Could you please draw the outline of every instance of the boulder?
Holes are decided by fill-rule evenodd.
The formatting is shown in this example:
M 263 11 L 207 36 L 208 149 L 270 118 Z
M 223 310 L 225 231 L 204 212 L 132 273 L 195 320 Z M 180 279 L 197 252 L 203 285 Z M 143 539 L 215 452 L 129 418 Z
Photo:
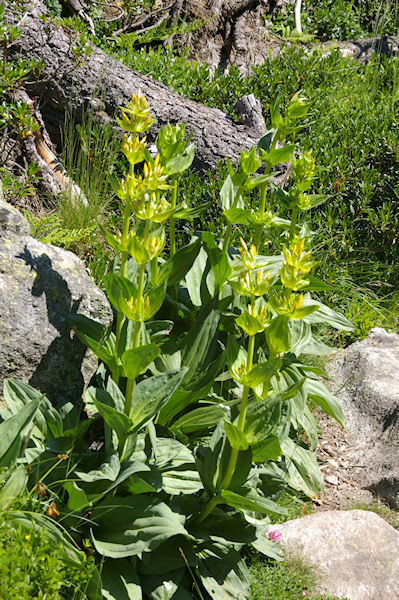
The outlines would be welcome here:
M 103 292 L 97 288 L 81 260 L 71 252 L 40 242 L 29 235 L 29 224 L 21 214 L 2 199 L 0 193 L 0 392 L 4 378 L 14 378 L 27 382 L 47 395 L 54 404 L 61 405 L 69 401 L 76 403 L 80 398 L 83 390 L 96 369 L 98 359 L 72 334 L 65 320 L 70 312 L 79 312 L 103 323 L 110 323 L 112 319 L 112 310 Z
M 281 535 L 280 542 L 288 555 L 302 558 L 309 564 L 316 567 L 320 578 L 317 591 L 349 600 L 398 600 L 399 564 L 399 532 L 373 512 L 358 510 L 320 512 L 287 522 L 278 526 L 278 530 Z
M 365 340 L 356 342 L 333 358 L 326 368 L 332 382 L 331 386 L 340 401 L 347 423 L 350 445 L 346 458 L 349 462 L 360 487 L 369 490 L 388 502 L 391 507 L 399 509 L 399 334 L 389 333 L 380 328 L 374 328 Z

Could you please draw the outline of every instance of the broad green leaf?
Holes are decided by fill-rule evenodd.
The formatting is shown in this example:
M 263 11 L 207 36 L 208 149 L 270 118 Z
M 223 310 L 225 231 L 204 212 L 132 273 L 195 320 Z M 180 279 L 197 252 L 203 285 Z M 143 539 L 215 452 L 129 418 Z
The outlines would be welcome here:
M 309 397 L 315 402 L 328 414 L 332 417 L 345 428 L 345 418 L 340 405 L 336 398 L 321 381 L 307 378 L 305 386 Z
M 261 442 L 273 434 L 281 418 L 281 401 L 277 398 L 273 397 L 258 401 L 249 402 L 244 429 L 247 441 L 252 445 Z
M 180 431 L 187 434 L 192 432 L 199 431 L 213 427 L 220 421 L 224 414 L 223 408 L 216 404 L 211 404 L 189 411 L 174 422 L 171 428 L 176 431 Z
M 114 384 L 113 388 L 109 387 L 111 393 L 105 390 L 91 386 L 84 392 L 83 398 L 87 409 L 93 412 L 97 412 L 96 407 L 96 402 L 100 402 L 114 409 L 119 412 L 123 413 L 125 403 L 124 398 L 118 387 Z
M 119 441 L 124 441 L 127 433 L 133 429 L 133 422 L 128 416 L 112 407 L 99 401 L 96 397 L 93 397 L 93 402 L 101 416 L 102 416 L 105 422 L 111 429 L 115 431 Z
M 220 191 L 220 202 L 221 206 L 224 211 L 237 206 L 237 204 L 243 204 L 237 201 L 237 194 L 239 189 L 237 185 L 234 185 L 231 175 L 228 175 L 224 182 L 222 187 Z M 238 206 L 241 208 L 243 206 Z
M 262 554 L 267 557 L 277 561 L 282 561 L 284 557 L 283 551 L 279 544 L 270 540 L 264 535 L 260 537 L 251 544 L 254 549 L 258 552 Z M 278 529 L 278 527 L 275 528 Z
M 226 253 L 221 250 L 215 242 L 214 237 L 211 233 L 207 232 L 202 234 L 202 239 L 204 243 L 206 252 L 214 275 L 216 288 L 220 289 L 229 278 L 231 273 L 231 269 L 228 258 Z
M 186 566 L 186 560 L 190 566 L 196 566 L 198 563 L 198 558 L 194 552 L 195 540 L 186 538 L 182 535 L 178 535 L 168 539 L 151 552 L 144 553 L 139 564 L 140 576 L 143 574 L 151 576 L 156 575 L 163 575 L 164 579 L 175 570 Z M 172 501 L 176 505 L 176 498 Z M 191 509 L 185 512 L 194 512 Z M 182 497 L 177 499 L 179 501 Z M 183 559 L 182 551 L 184 555 Z
M 314 312 L 306 317 L 305 316 L 305 321 L 311 324 L 322 323 L 326 323 L 330 325 L 339 330 L 352 331 L 355 329 L 354 325 L 347 320 L 343 315 L 333 310 L 321 303 L 319 303 L 319 308 Z
M 272 167 L 273 167 L 279 164 L 288 162 L 291 160 L 293 153 L 295 149 L 295 145 L 291 144 L 285 146 L 281 148 L 275 148 L 266 153 L 262 153 L 262 159 L 266 162 Z
M 156 438 L 154 445 L 153 443 L 155 458 L 155 466 L 159 469 L 162 474 L 162 486 L 166 493 L 173 495 L 186 494 L 191 494 L 195 493 L 203 488 L 202 482 L 196 468 L 194 457 L 191 451 L 187 447 L 176 440 L 169 438 Z
M 312 338 L 312 333 L 310 325 L 302 320 L 298 321 L 294 320 L 289 320 L 289 326 L 291 334 L 291 352 L 297 356 L 299 356 L 303 353 L 306 353 L 306 349 L 309 343 Z
M 287 470 L 287 474 L 286 479 L 289 485 L 295 489 L 303 492 L 312 499 L 318 498 L 324 488 L 323 477 L 317 462 L 317 457 L 314 453 L 296 444 L 288 437 L 281 445 L 284 455 L 284 459 Z
M 234 511 L 226 511 L 216 507 L 207 518 L 194 528 L 190 530 L 196 538 L 205 539 L 209 536 L 212 540 L 223 542 L 227 541 L 239 544 L 248 544 L 256 539 L 256 528 L 244 519 Z
M 288 319 L 283 316 L 278 316 L 273 318 L 269 326 L 265 331 L 265 334 L 269 350 L 271 354 L 278 354 L 288 352 L 291 346 L 291 336 L 288 324 Z
M 248 448 L 249 444 L 247 440 L 244 432 L 240 431 L 236 425 L 224 419 L 224 425 L 227 437 L 229 441 L 231 447 L 237 450 L 245 450 Z
M 297 417 L 298 424 L 304 431 L 310 443 L 311 450 L 315 451 L 317 449 L 319 428 L 318 423 L 316 419 L 310 409 L 308 405 L 306 405 L 302 414 Z
M 124 352 L 121 357 L 125 376 L 130 379 L 134 379 L 146 370 L 149 365 L 160 355 L 161 351 L 157 344 L 151 343 Z
M 63 427 L 62 420 L 59 413 L 52 405 L 46 396 L 29 385 L 25 383 L 11 379 L 5 379 L 3 389 L 5 402 L 13 414 L 17 413 L 26 405 L 35 400 L 39 401 L 39 406 L 34 418 L 34 423 L 39 431 L 33 430 L 32 434 L 46 437 L 58 437 L 62 435 L 63 431 Z
M 234 224 L 253 225 L 253 214 L 251 210 L 242 208 L 230 208 L 224 211 L 223 215 L 227 220 L 230 224 Z
M 236 492 L 229 490 L 222 490 L 220 494 L 228 505 L 238 509 L 251 511 L 263 514 L 268 514 L 273 513 L 285 515 L 288 514 L 286 509 L 280 506 L 271 500 L 260 495 L 254 490 L 250 488 L 243 487 Z
M 187 371 L 186 367 L 174 370 L 147 378 L 136 385 L 133 392 L 130 416 L 132 423 L 131 430 L 137 431 L 158 413 L 178 387 Z
M 207 296 L 208 300 L 210 299 L 209 291 L 206 289 L 205 278 L 204 276 L 206 272 L 207 260 L 207 255 L 204 249 L 202 247 L 191 268 L 186 274 L 185 281 L 192 305 L 199 307 L 203 305 L 203 296 Z
M 122 559 L 114 560 L 108 557 L 103 563 L 101 575 L 102 587 L 102 593 L 105 600 L 142 600 L 142 594 L 140 581 L 131 563 L 128 559 Z
M 189 244 L 181 248 L 163 264 L 159 268 L 157 280 L 158 285 L 166 280 L 170 286 L 176 285 L 181 282 L 192 267 L 198 255 L 201 248 L 201 243 L 198 238 Z
M 0 467 L 11 467 L 19 455 L 24 438 L 33 422 L 34 417 L 39 406 L 39 400 L 32 400 L 27 404 L 15 415 L 0 424 Z
M 255 366 L 243 379 L 243 383 L 248 386 L 252 388 L 256 387 L 261 384 L 269 382 L 274 373 L 279 370 L 282 364 L 282 358 L 275 358 L 268 361 Z
M 167 505 L 156 498 L 136 495 L 122 498 L 115 497 L 107 499 L 92 509 L 91 519 L 93 523 L 92 534 L 95 547 L 99 554 L 112 558 L 121 558 L 139 555 L 143 552 L 151 551 L 164 541 L 176 535 L 188 535 L 182 524 L 182 517 L 174 513 Z
M 185 573 L 185 568 L 173 569 L 167 574 L 162 575 L 140 576 L 143 589 L 150 600 L 192 600 L 192 594 L 188 592 L 185 588 L 180 585 Z
M 255 463 L 265 463 L 271 460 L 276 462 L 280 456 L 281 456 L 282 452 L 279 439 L 277 436 L 272 435 L 262 441 L 255 444 L 251 446 L 252 454 L 252 458 Z
M 116 352 L 115 347 L 115 335 L 110 328 L 83 315 L 79 314 L 70 314 L 67 318 L 67 322 L 75 332 L 78 338 L 92 350 L 100 360 L 106 363 L 110 368 L 112 372 L 117 372 L 118 366 L 115 356 Z
M 104 480 L 115 481 L 120 471 L 120 464 L 118 452 L 114 452 L 105 455 L 103 458 L 103 462 L 98 467 L 87 472 L 77 469 L 74 472 L 77 477 L 85 482 L 92 482 L 100 480 Z
M 200 554 L 201 559 L 198 568 L 202 583 L 208 593 L 213 600 L 248 600 L 249 594 L 249 574 L 244 561 L 237 552 L 232 549 L 229 551 L 221 545 L 214 545 L 209 549 L 203 549 Z
M 259 332 L 264 330 L 264 326 L 257 318 L 252 315 L 245 309 L 236 320 L 237 325 L 243 329 L 249 336 L 254 335 Z
M 191 207 L 184 208 L 180 208 L 174 213 L 173 218 L 176 219 L 186 219 L 191 220 L 200 217 L 207 210 L 212 206 L 212 202 L 207 202 L 200 205 Z
M 5 483 L 0 490 L 0 510 L 5 510 L 9 508 L 13 502 L 21 493 L 25 491 L 26 486 L 28 479 L 26 468 L 22 465 L 20 465 L 13 471 Z
M 188 169 L 191 165 L 194 159 L 195 152 L 195 148 L 194 144 L 190 144 L 186 149 L 184 153 L 173 156 L 166 164 L 166 171 L 168 175 L 170 175 L 182 173 Z
M 66 481 L 63 485 L 68 494 L 68 499 L 67 508 L 72 511 L 81 511 L 85 507 L 90 506 L 90 502 L 88 499 L 84 490 L 80 488 L 77 482 L 71 481 Z

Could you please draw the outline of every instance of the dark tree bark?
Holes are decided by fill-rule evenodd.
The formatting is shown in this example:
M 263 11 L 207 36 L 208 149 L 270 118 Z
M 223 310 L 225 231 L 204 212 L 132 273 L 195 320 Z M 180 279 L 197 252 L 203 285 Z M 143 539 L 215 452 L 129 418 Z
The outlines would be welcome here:
M 92 45 L 92 53 L 82 60 L 76 58 L 73 49 L 76 44 L 75 34 L 40 17 L 47 11 L 41 1 L 27 2 L 27 15 L 21 26 L 21 35 L 9 50 L 14 59 L 25 58 L 41 59 L 44 63 L 40 78 L 25 85 L 30 97 L 39 96 L 41 109 L 49 131 L 64 123 L 64 110 L 70 105 L 77 116 L 90 106 L 103 120 L 110 121 L 121 106 L 125 105 L 133 93 L 141 89 L 150 103 L 157 120 L 155 130 L 167 122 L 184 122 L 196 145 L 196 167 L 200 169 L 215 168 L 218 161 L 228 156 L 234 161 L 238 158 L 242 148 L 247 148 L 255 144 L 263 133 L 259 119 L 241 117 L 242 123 L 236 123 L 224 113 L 183 98 L 162 84 L 142 75 L 136 73 Z

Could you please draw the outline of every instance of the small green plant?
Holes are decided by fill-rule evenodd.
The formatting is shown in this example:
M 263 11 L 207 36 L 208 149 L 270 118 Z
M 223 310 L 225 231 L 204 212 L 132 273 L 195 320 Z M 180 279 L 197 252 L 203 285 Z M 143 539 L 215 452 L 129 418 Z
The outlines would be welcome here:
M 45 530 L 27 533 L 25 529 L 9 524 L 6 515 L 0 528 L 0 595 L 3 600 L 10 600 L 14 598 L 21 600 L 43 600 L 47 598 L 54 600 L 85 600 L 87 583 L 90 578 L 90 572 L 94 568 L 88 563 L 86 572 L 66 564 L 63 555 L 47 537 Z
M 87 596 L 116 598 L 134 591 L 138 598 L 185 597 L 243 600 L 248 597 L 248 570 L 240 552 L 250 547 L 269 557 L 281 559 L 281 550 L 267 534 L 270 514 L 287 515 L 286 509 L 277 503 L 287 486 L 313 499 L 324 487 L 315 454 L 318 430 L 307 401 L 313 401 L 342 423 L 343 415 L 335 399 L 316 377 L 323 372 L 298 361 L 301 351 L 318 355 L 329 350 L 312 334 L 312 323 L 326 322 L 333 327 L 351 329 L 349 321 L 311 297 L 310 291 L 324 288 L 322 282 L 311 275 L 311 232 L 301 218 L 327 197 L 309 193 L 318 172 L 311 152 L 294 157 L 294 139 L 308 112 L 308 102 L 297 93 L 282 112 L 278 99 L 272 106 L 272 130 L 255 148 L 243 153 L 237 169 L 228 161 L 228 173 L 219 195 L 226 226 L 221 244 L 207 231 L 178 248 L 175 233 L 176 220 L 196 218 L 204 210 L 179 204 L 178 177 L 191 166 L 195 149 L 185 137 L 185 128 L 179 125 L 162 127 L 156 140 L 157 157 L 150 156 L 144 135 L 154 122 L 146 99 L 139 94 L 123 109 L 119 123 L 126 132 L 122 147 L 127 163 L 126 176 L 113 182 L 122 213 L 122 231 L 103 230 L 103 235 L 118 257 L 103 282 L 116 314 L 115 332 L 79 314 L 68 319 L 77 334 L 102 360 L 95 384 L 83 394 L 88 419 L 80 421 L 72 405 L 55 410 L 45 397 L 28 385 L 6 380 L 3 394 L 11 413 L 3 413 L 6 436 L 0 438 L 0 454 L 9 467 L 20 455 L 17 480 L 3 486 L 5 503 L 26 488 L 41 502 L 42 512 L 13 511 L 9 518 L 31 531 L 40 525 L 61 548 L 66 559 L 82 570 L 86 564 L 83 548 L 94 556 L 98 570 L 92 576 Z M 275 165 L 292 160 L 292 186 L 286 191 L 274 187 L 270 182 Z M 280 231 L 281 255 L 264 255 L 270 231 Z M 291 211 L 291 220 L 282 219 L 271 210 L 274 196 Z M 238 253 L 230 244 L 236 225 L 244 232 Z M 95 433 L 101 451 L 89 451 L 87 440 Z M 295 437 L 298 428 L 306 432 L 310 448 Z M 248 204 L 246 196 L 258 192 L 258 206 Z

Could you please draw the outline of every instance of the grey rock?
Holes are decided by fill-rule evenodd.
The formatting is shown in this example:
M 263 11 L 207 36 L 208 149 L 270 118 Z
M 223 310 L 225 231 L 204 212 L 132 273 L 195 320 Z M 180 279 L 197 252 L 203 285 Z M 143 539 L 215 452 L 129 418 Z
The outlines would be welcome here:
M 351 511 L 334 511 L 320 512 L 287 522 L 277 527 L 281 535 L 280 542 L 288 555 L 303 558 L 307 563 L 316 567 L 320 577 L 319 592 L 353 600 L 398 600 L 399 562 L 399 532 L 373 512 L 358 510 Z
M 112 313 L 108 302 L 102 291 L 98 289 L 86 271 L 84 263 L 73 253 L 38 241 L 28 235 L 27 222 L 11 207 L 2 201 L 0 213 L 3 217 L 0 230 L 0 391 L 5 378 L 11 377 L 27 382 L 47 395 L 50 400 L 58 406 L 70 401 L 78 403 L 84 388 L 97 367 L 97 358 L 71 333 L 66 321 L 67 315 L 72 312 L 78 312 L 103 323 L 111 323 Z
M 22 235 L 30 235 L 30 226 L 28 222 L 25 218 L 16 208 L 4 201 L 2 187 L 0 181 L 0 234 L 6 230 L 12 232 Z
M 399 334 L 389 333 L 380 328 L 374 328 L 365 340 L 356 342 L 340 353 L 326 366 L 331 380 L 333 390 L 337 395 L 343 409 L 351 442 L 350 448 L 344 453 L 356 475 L 360 487 L 367 489 L 384 499 L 394 508 L 399 508 Z

